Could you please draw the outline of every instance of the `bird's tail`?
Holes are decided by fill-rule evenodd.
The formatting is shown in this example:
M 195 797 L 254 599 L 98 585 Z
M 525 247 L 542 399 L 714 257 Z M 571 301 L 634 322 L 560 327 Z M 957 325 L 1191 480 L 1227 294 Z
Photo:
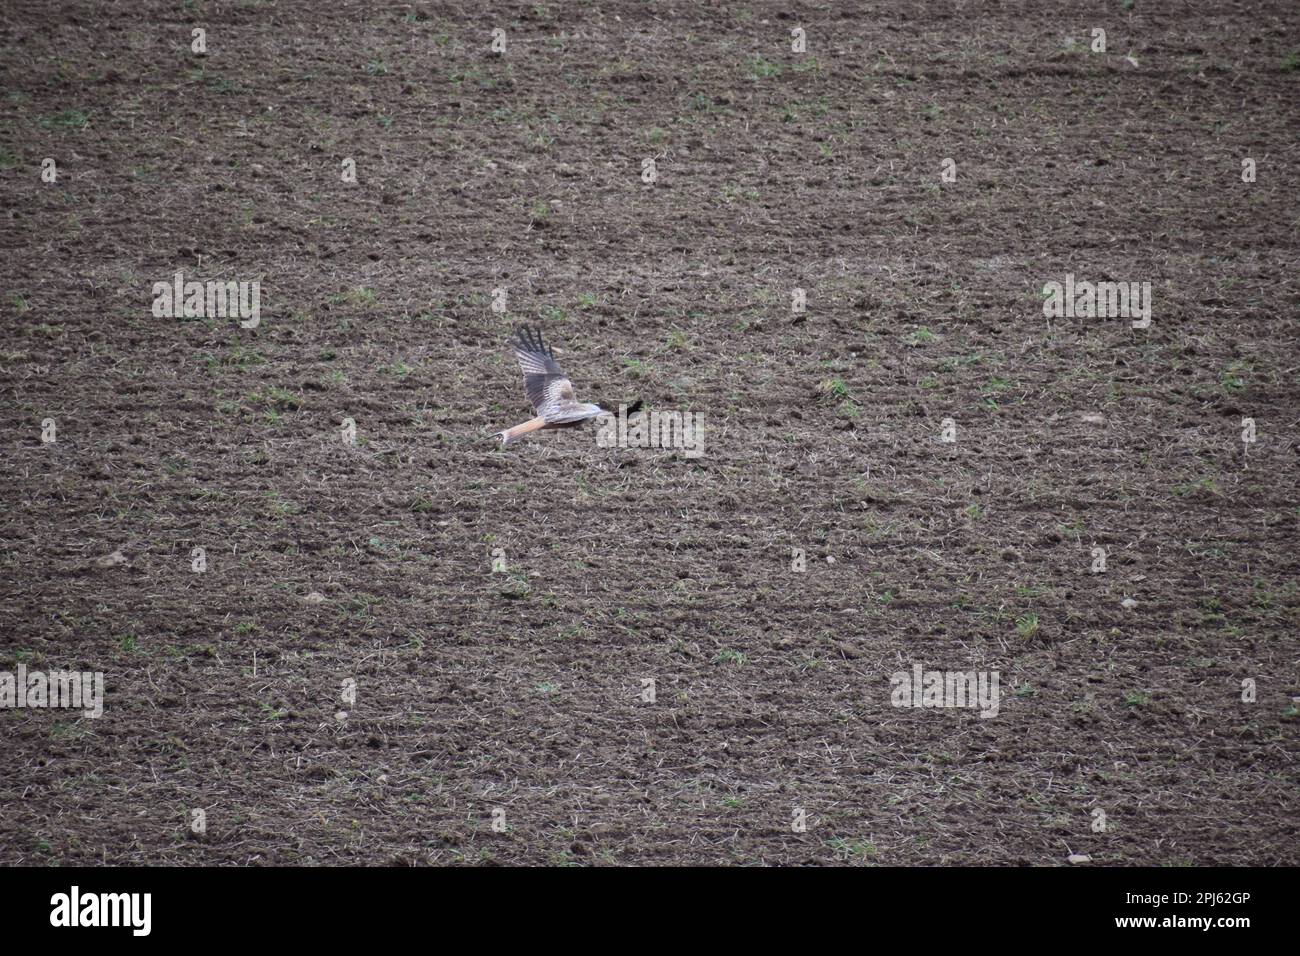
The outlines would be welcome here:
M 541 428 L 546 424 L 546 419 L 539 416 L 521 424 L 497 433 L 493 436 L 501 439 L 503 445 L 509 444 L 523 435 Z

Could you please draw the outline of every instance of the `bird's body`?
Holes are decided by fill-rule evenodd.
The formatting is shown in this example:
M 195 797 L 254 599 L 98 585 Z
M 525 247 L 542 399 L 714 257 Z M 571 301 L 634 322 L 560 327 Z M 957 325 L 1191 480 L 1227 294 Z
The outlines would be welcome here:
M 525 392 L 536 413 L 535 418 L 495 434 L 505 445 L 533 431 L 574 426 L 603 414 L 604 410 L 595 404 L 578 402 L 572 384 L 557 363 L 552 352 L 544 343 L 539 331 L 525 327 L 518 330 L 514 350 L 524 376 Z

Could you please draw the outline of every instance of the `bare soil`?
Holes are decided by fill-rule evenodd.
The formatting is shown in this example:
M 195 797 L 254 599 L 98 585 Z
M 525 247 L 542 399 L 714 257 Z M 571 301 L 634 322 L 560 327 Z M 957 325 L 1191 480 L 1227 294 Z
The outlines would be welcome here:
M 0 864 L 1061 864 L 1297 864 L 1298 491 L 1300 8 L 1293 3 L 768 4 L 590 3 L 34 2 L 6 2 L 0 30 L 0 245 L 0 668 L 103 671 L 105 715 L 0 709 Z M 490 434 L 531 417 L 507 340 L 521 322 L 540 325 L 584 400 L 703 412 L 706 453 L 598 448 L 590 427 L 538 434 L 502 450 Z M 917 664 L 999 672 L 1000 713 L 893 707 L 889 675 Z M 1116 318 L 1044 319 L 1042 286 L 1066 277 L 1152 283 L 1151 327 Z M 190 280 L 260 280 L 262 320 L 155 318 L 152 287 L 180 271 Z M 207 55 L 190 52 L 192 28 L 206 29 Z M 1107 53 L 1090 51 L 1092 27 L 1107 30 Z M 807 29 L 807 53 L 790 52 L 794 27 Z

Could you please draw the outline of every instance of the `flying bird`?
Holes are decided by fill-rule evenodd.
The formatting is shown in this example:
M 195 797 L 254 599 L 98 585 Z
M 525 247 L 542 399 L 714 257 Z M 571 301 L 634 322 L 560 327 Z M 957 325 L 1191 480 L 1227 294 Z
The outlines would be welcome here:
M 496 434 L 504 445 L 536 430 L 575 426 L 605 413 L 599 405 L 577 401 L 573 386 L 556 361 L 550 348 L 544 344 L 539 330 L 521 327 L 517 332 L 514 350 L 523 373 L 525 393 L 536 414 L 532 419 Z

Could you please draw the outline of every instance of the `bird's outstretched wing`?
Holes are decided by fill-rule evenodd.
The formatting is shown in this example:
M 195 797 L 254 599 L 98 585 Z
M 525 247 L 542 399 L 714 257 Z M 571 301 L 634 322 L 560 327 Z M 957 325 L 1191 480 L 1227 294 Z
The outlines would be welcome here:
M 545 345 L 539 330 L 521 327 L 518 331 L 514 349 L 524 376 L 525 392 L 536 413 L 553 425 L 589 418 L 592 414 L 577 402 L 572 384 L 562 371 L 549 347 Z

